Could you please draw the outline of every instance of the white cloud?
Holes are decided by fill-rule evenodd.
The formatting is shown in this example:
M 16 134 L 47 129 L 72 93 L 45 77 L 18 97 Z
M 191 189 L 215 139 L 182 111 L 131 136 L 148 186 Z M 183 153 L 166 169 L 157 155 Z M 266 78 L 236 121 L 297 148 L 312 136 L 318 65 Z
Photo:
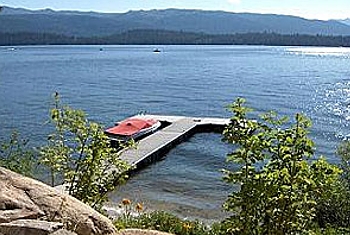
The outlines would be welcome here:
M 240 4 L 241 2 L 241 0 L 227 0 L 229 3 L 234 4 Z

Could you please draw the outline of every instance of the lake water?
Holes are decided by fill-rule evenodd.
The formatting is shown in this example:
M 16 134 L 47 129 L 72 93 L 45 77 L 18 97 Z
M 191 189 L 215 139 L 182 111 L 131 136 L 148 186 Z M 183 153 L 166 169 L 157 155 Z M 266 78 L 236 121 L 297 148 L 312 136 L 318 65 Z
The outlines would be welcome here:
M 50 96 L 57 90 L 61 95 L 64 102 L 75 108 L 83 109 L 89 114 L 89 118 L 110 127 L 116 121 L 143 111 L 153 114 L 218 117 L 230 117 L 229 113 L 225 110 L 225 106 L 239 96 L 246 98 L 249 105 L 259 112 L 275 110 L 280 114 L 291 116 L 300 111 L 313 120 L 311 136 L 316 143 L 317 156 L 324 155 L 333 163 L 339 162 L 334 152 L 340 141 L 350 134 L 349 124 L 350 114 L 350 48 L 237 46 L 161 46 L 161 53 L 153 53 L 153 46 L 104 46 L 101 52 L 99 46 L 37 46 L 12 48 L 0 47 L 0 138 L 7 138 L 13 129 L 17 129 L 23 136 L 31 140 L 32 145 L 40 145 L 45 139 L 50 128 L 45 124 L 52 101 Z M 198 134 L 172 151 L 161 161 L 139 172 L 115 193 L 111 194 L 112 205 L 117 205 L 122 197 L 128 197 L 145 203 L 147 208 L 154 208 L 170 210 L 185 217 L 192 217 L 208 220 L 223 217 L 219 207 L 233 188 L 222 183 L 220 169 L 225 168 L 225 155 L 232 147 L 220 142 L 221 136 L 217 134 Z

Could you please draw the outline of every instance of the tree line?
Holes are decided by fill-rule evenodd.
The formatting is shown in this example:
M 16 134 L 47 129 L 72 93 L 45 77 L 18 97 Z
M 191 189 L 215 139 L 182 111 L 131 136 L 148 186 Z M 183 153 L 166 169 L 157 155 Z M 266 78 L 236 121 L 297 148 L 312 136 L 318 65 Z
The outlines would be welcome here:
M 181 31 L 149 30 L 133 30 L 118 34 L 114 34 L 107 36 L 83 37 L 69 36 L 60 34 L 48 33 L 35 33 L 31 32 L 13 33 L 0 33 L 0 46 L 36 45 L 255 45 L 278 46 L 317 46 L 346 47 L 350 47 L 350 36 L 317 35 L 295 34 L 279 34 L 271 32 L 253 33 L 242 33 L 215 35 L 200 33 L 194 33 Z

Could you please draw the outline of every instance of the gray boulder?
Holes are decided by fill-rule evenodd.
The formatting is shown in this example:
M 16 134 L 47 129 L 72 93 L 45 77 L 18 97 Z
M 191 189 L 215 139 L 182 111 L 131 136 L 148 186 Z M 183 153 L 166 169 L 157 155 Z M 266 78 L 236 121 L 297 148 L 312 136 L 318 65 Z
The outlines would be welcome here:
M 54 232 L 63 227 L 63 224 L 60 223 L 43 221 L 37 220 L 27 219 L 25 220 L 19 220 L 13 221 L 9 223 L 1 223 L 0 226 L 0 231 L 5 235 L 48 235 Z
M 51 222 L 58 222 L 63 224 L 66 229 L 73 231 L 79 235 L 103 235 L 114 234 L 116 231 L 111 221 L 85 204 L 70 196 L 59 192 L 53 188 L 36 180 L 22 176 L 6 169 L 0 167 L 0 223 L 9 223 L 21 219 L 38 219 Z M 3 233 L 0 229 L 0 234 Z
M 116 235 L 171 235 L 173 234 L 158 231 L 152 230 L 133 229 L 126 229 L 121 231 Z
M 65 229 L 61 229 L 56 231 L 55 232 L 50 234 L 51 235 L 77 235 L 76 233 L 69 231 Z

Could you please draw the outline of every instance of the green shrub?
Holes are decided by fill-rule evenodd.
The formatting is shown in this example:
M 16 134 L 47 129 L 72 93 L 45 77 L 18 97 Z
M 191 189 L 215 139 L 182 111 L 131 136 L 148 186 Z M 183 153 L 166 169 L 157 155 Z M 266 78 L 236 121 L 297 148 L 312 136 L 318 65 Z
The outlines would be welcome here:
M 244 106 L 245 100 L 239 98 L 228 108 L 234 113 L 230 123 L 224 131 L 224 140 L 236 147 L 232 152 L 228 154 L 227 160 L 240 166 L 239 170 L 234 172 L 229 170 L 224 171 L 225 175 L 224 180 L 229 183 L 240 186 L 240 190 L 232 192 L 223 207 L 234 214 L 229 218 L 231 225 L 231 234 L 250 235 L 271 234 L 276 235 L 308 233 L 316 215 L 317 203 L 322 203 L 323 199 L 331 196 L 334 192 L 333 188 L 339 181 L 340 169 L 328 163 L 322 158 L 310 164 L 307 160 L 314 154 L 314 144 L 307 136 L 311 121 L 302 115 L 297 114 L 293 123 L 289 126 L 286 117 L 280 118 L 273 112 L 262 115 L 258 121 L 247 118 L 251 109 Z
M 341 167 L 343 171 L 343 176 L 344 184 L 347 188 L 348 191 L 350 191 L 350 142 L 349 140 L 345 140 L 347 141 L 344 141 L 338 146 L 337 151 L 337 155 L 340 156 L 341 160 Z
M 335 185 L 332 191 L 333 191 L 329 196 L 320 198 L 317 203 L 315 220 L 319 226 L 319 227 L 324 228 L 328 226 L 337 227 L 350 227 L 350 203 L 349 199 L 350 197 L 350 193 L 341 182 L 337 184 L 339 185 Z
M 32 177 L 38 163 L 35 155 L 35 151 L 28 147 L 28 140 L 22 139 L 17 131 L 13 131 L 11 135 L 9 140 L 4 141 L 0 142 L 0 166 L 4 167 L 8 169 L 23 175 L 26 176 Z
M 108 200 L 107 193 L 115 189 L 116 186 L 124 181 L 129 166 L 119 158 L 119 151 L 111 147 L 110 141 L 99 124 L 88 120 L 85 113 L 81 110 L 76 110 L 61 104 L 58 93 L 54 93 L 55 104 L 50 113 L 50 121 L 56 130 L 48 137 L 47 145 L 41 148 L 41 155 L 40 162 L 44 165 L 48 167 L 51 175 L 51 184 L 55 186 L 57 176 L 63 176 L 63 182 L 67 187 L 68 193 L 97 210 L 100 210 L 104 202 Z
M 155 230 L 172 233 L 178 235 L 208 235 L 212 234 L 209 226 L 207 226 L 202 223 L 198 221 L 190 221 L 181 219 L 169 213 L 161 211 L 157 211 L 155 212 L 142 214 L 136 217 L 130 216 L 122 216 L 117 219 L 114 223 L 117 229 L 136 228 L 143 229 L 150 229 Z
M 309 235 L 350 235 L 350 229 L 346 228 L 339 228 L 328 227 L 324 228 L 316 228 L 312 230 L 313 231 L 307 234 Z
M 339 146 L 337 150 L 337 155 L 341 158 L 341 162 L 340 166 L 343 172 L 342 177 L 337 183 L 327 190 L 329 193 L 323 193 L 323 197 L 321 197 L 317 204 L 317 215 L 315 219 L 321 228 L 326 228 L 327 226 L 338 227 L 350 227 L 350 166 L 350 141 L 343 141 Z
M 211 225 L 205 224 L 197 220 L 193 221 L 182 219 L 170 213 L 162 211 L 156 211 L 149 213 L 143 213 L 143 204 L 137 202 L 135 206 L 129 199 L 123 199 L 120 205 L 123 210 L 123 214 L 117 218 L 114 222 L 115 225 L 118 230 L 130 228 L 147 229 L 155 230 L 160 231 L 171 233 L 177 235 L 229 235 L 230 231 L 231 225 L 229 220 L 221 222 L 217 222 Z

